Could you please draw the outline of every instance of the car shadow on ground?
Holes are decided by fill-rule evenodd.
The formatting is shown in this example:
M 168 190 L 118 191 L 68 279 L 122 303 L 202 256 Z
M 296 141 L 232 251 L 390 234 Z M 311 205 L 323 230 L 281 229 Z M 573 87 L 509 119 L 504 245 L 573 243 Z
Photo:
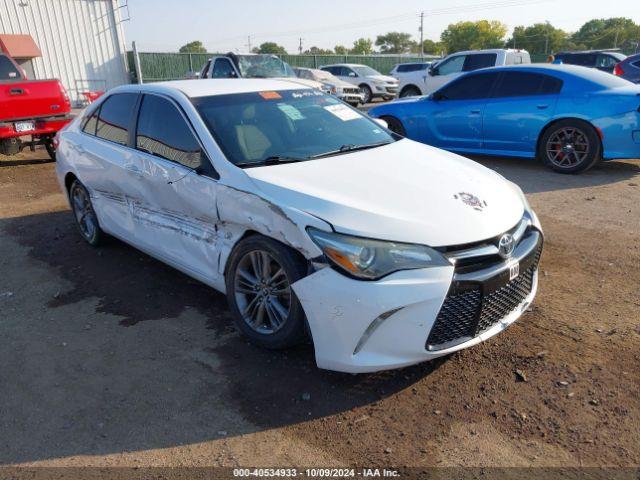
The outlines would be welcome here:
M 18 158 L 12 157 L 8 159 L 4 159 L 0 158 L 0 168 L 7 167 L 13 167 L 20 166 L 33 165 L 49 163 L 53 161 L 45 154 L 46 158 Z
M 42 299 L 43 305 L 33 307 L 43 314 L 23 319 L 24 325 L 12 326 L 12 345 L 0 346 L 0 361 L 5 362 L 0 377 L 0 411 L 6 422 L 7 435 L 0 442 L 0 464 L 43 460 L 75 455 L 94 455 L 161 448 L 207 441 L 290 425 L 368 405 L 407 388 L 437 369 L 445 360 L 440 360 L 401 370 L 362 375 L 341 374 L 317 369 L 310 343 L 282 352 L 265 351 L 246 342 L 232 327 L 225 296 L 113 238 L 102 249 L 91 248 L 81 240 L 68 210 L 0 221 L 0 231 L 27 249 L 29 258 L 71 287 Z M 114 317 L 103 325 L 92 326 L 91 315 L 79 313 L 81 303 L 97 300 L 96 312 Z M 29 348 L 38 342 L 38 357 L 21 362 L 20 344 Z M 55 311 L 67 311 L 59 327 L 52 324 Z M 242 418 L 241 422 L 227 420 L 233 414 Z
M 565 174 L 557 173 L 549 169 L 536 160 L 528 159 L 501 157 L 479 156 L 474 155 L 469 158 L 499 173 L 520 186 L 525 193 L 536 193 L 578 188 L 593 187 L 624 181 L 629 181 L 640 183 L 640 164 L 637 160 L 619 161 L 606 161 L 600 163 L 588 171 L 581 174 Z

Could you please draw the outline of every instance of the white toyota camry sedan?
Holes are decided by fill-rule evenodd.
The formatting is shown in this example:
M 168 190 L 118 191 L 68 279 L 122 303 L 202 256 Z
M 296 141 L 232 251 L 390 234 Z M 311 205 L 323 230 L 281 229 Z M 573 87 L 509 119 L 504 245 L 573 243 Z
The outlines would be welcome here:
M 256 343 L 267 348 L 283 348 L 311 338 L 318 367 L 347 372 L 367 372 L 415 364 L 471 346 L 502 331 L 525 311 L 535 297 L 543 238 L 539 222 L 519 188 L 496 173 L 462 157 L 397 136 L 382 125 L 331 96 L 286 81 L 233 79 L 122 86 L 110 91 L 59 134 L 57 174 L 84 240 L 95 246 L 110 234 L 226 294 L 239 331 Z

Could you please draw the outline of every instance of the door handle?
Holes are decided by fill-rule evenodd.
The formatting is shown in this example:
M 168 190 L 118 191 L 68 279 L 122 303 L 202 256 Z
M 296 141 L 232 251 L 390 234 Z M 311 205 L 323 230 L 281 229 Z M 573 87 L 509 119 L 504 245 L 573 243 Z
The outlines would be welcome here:
M 475 109 L 477 110 L 471 110 L 471 112 L 469 113 L 474 114 L 480 114 L 481 112 L 481 110 L 479 109 Z
M 10 95 L 22 95 L 25 93 L 24 89 L 20 88 L 11 88 L 10 91 Z
M 537 108 L 541 110 L 547 109 L 550 106 L 547 104 L 540 104 L 536 106 L 538 107 Z

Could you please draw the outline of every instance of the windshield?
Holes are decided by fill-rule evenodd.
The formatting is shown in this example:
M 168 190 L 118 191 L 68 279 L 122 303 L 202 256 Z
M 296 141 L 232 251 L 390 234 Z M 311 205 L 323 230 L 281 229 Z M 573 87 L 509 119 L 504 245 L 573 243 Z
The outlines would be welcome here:
M 371 147 L 395 141 L 391 133 L 360 112 L 346 105 L 335 98 L 315 90 L 271 91 L 246 93 L 193 98 L 192 102 L 228 159 L 233 163 L 242 167 L 255 166 L 277 160 L 281 161 L 290 160 L 301 161 L 324 155 L 337 155 L 352 150 Z
M 286 77 L 296 77 L 295 73 L 291 67 L 285 62 L 273 55 L 237 55 L 238 66 L 243 78 L 263 78 Z
M 353 69 L 354 70 L 361 76 L 374 76 L 381 75 L 381 73 L 368 66 L 354 66 Z
M 606 89 L 611 88 L 626 87 L 630 87 L 630 82 L 622 78 L 597 69 L 585 69 L 580 70 L 578 74 L 579 77 L 598 87 Z
M 336 80 L 336 76 L 335 78 L 334 75 L 329 72 L 321 70 L 311 70 L 312 74 L 315 79 L 320 80 Z

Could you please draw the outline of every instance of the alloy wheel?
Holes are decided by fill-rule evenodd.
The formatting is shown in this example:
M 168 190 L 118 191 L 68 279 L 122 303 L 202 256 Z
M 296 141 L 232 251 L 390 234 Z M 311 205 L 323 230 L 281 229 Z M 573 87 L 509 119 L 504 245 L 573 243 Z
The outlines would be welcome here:
M 580 164 L 588 158 L 590 151 L 590 143 L 585 133 L 577 127 L 565 127 L 556 131 L 550 136 L 546 146 L 547 157 L 551 163 L 560 168 L 571 168 Z
M 89 196 L 86 190 L 80 186 L 75 186 L 72 191 L 71 200 L 74 214 L 81 233 L 87 240 L 91 241 L 94 237 L 98 228 L 98 223 L 97 218 L 91 204 Z
M 283 327 L 289 315 L 291 307 L 291 294 L 290 281 L 282 265 L 271 255 L 267 252 L 262 250 L 254 250 L 245 254 L 237 265 L 234 280 L 234 296 L 243 320 L 255 332 L 265 335 L 273 334 Z

